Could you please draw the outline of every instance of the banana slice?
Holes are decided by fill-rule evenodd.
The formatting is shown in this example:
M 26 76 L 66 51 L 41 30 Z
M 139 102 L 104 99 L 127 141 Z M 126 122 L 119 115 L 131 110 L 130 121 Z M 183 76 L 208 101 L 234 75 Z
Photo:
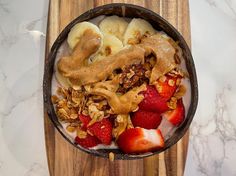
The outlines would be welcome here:
M 63 86 L 63 87 L 68 89 L 71 85 L 69 79 L 60 74 L 56 66 L 55 75 L 56 79 L 61 86 Z
M 69 79 L 63 76 L 57 71 L 56 70 L 55 75 L 56 79 L 61 86 L 67 89 L 70 87 L 71 87 L 75 90 L 80 90 L 81 88 L 81 86 L 73 84 L 71 82 Z
M 99 26 L 99 27 L 102 32 L 102 33 L 106 33 L 114 35 L 119 39 L 122 41 L 123 41 L 123 36 L 126 29 L 128 25 L 128 23 L 124 18 L 116 16 L 112 16 L 104 18 L 104 20 L 102 20 Z
M 152 35 L 156 33 L 155 29 L 154 29 L 150 23 L 145 20 L 138 18 L 134 18 L 129 24 L 124 34 L 124 42 L 123 40 L 124 45 L 135 44 L 145 33 L 148 34 Z
M 123 45 L 122 41 L 119 40 L 116 36 L 109 34 L 104 33 L 103 36 L 103 45 L 99 52 L 94 57 L 92 60 L 92 62 L 99 61 L 97 60 L 102 60 L 104 58 L 108 56 L 114 55 L 115 54 L 122 49 L 123 49 Z
M 85 31 L 85 30 L 89 29 L 93 31 L 93 32 L 99 34 L 97 35 L 101 36 L 101 40 L 103 38 L 102 34 L 97 26 L 89 22 L 83 22 L 76 24 L 70 31 L 68 35 L 67 41 L 69 45 L 70 48 L 73 49 L 79 41 L 81 36 L 82 36 Z M 101 45 L 102 47 L 102 42 Z

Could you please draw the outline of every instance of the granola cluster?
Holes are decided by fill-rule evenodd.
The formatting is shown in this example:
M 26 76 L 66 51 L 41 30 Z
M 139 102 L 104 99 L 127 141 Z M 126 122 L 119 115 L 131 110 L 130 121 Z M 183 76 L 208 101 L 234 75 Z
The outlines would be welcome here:
M 144 82 L 148 82 L 148 78 L 147 71 L 144 66 L 145 65 L 139 64 L 135 64 L 137 65 L 132 65 L 125 67 L 121 74 L 120 75 L 119 79 L 120 81 L 120 85 L 118 91 L 119 92 L 124 93 L 131 89 L 135 87 L 141 86 Z
M 58 117 L 61 121 L 70 122 L 74 122 L 78 121 L 78 116 L 79 114 L 88 115 L 92 118 L 94 122 L 98 121 L 102 119 L 110 114 L 110 108 L 105 98 L 101 96 L 88 94 L 85 89 L 82 86 L 80 90 L 76 90 L 71 87 L 69 89 L 61 88 L 63 87 L 58 87 L 57 91 L 57 95 L 53 95 L 51 98 L 54 105 L 55 104 L 56 113 Z

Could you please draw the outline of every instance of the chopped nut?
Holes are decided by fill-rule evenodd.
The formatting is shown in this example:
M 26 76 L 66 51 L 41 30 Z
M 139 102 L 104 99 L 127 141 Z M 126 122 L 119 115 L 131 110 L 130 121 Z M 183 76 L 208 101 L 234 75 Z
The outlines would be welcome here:
M 66 120 L 70 118 L 68 114 L 65 109 L 61 108 L 59 109 L 58 109 L 57 113 L 58 117 L 62 120 Z
M 177 103 L 172 101 L 168 101 L 170 102 L 167 102 L 167 106 L 171 109 L 176 109 L 177 105 Z
M 166 80 L 166 76 L 162 76 L 159 78 L 160 82 L 164 83 Z
M 170 72 L 169 71 L 168 75 L 175 78 L 176 77 L 179 75 L 174 74 Z
M 87 129 L 87 133 L 92 136 L 95 136 L 88 130 Z
M 82 112 L 83 115 L 89 115 L 87 108 L 86 110 L 85 108 Z
M 72 121 L 71 123 L 70 121 L 70 126 L 74 127 L 78 127 L 80 124 L 80 122 L 78 121 Z
M 133 77 L 135 74 L 131 69 L 131 72 L 127 74 L 127 78 L 129 78 L 129 79 Z
M 92 122 L 90 123 L 102 120 L 104 117 L 104 111 L 99 111 L 96 106 L 95 103 L 88 106 L 89 115 L 92 119 L 93 120 L 89 122 Z
M 120 115 L 118 115 L 116 119 L 118 123 L 120 123 L 124 122 L 124 116 Z
M 88 124 L 87 126 L 90 126 L 99 121 L 100 120 L 98 120 L 95 118 L 93 118 Z
M 181 81 L 182 80 L 178 78 L 176 81 L 176 84 L 177 86 L 180 85 Z
M 76 129 L 76 127 L 70 125 L 69 124 L 66 128 L 67 131 L 73 133 Z
M 104 100 L 104 97 L 103 97 L 99 95 L 93 95 L 92 98 L 94 101 L 99 101 Z
M 91 96 L 86 103 L 87 106 L 89 106 L 93 104 L 94 102 L 91 98 Z
M 139 110 L 139 109 L 138 105 L 137 108 L 132 111 L 133 112 L 135 112 Z
M 106 47 L 105 48 L 105 56 L 109 56 L 112 52 L 111 48 L 112 47 L 108 46 Z
M 182 98 L 185 94 L 186 93 L 186 89 L 184 85 L 180 85 L 177 90 L 175 94 L 174 95 L 175 98 L 178 99 Z
M 58 101 L 56 106 L 58 107 L 56 108 L 63 108 L 67 107 L 67 101 L 64 99 Z
M 160 93 L 162 92 L 162 86 L 160 86 L 157 82 L 155 85 L 156 90 Z
M 177 98 L 173 96 L 172 98 L 171 96 L 171 101 L 176 102 L 177 102 Z
M 145 65 L 139 64 L 134 64 L 136 65 L 131 65 L 124 68 L 123 71 L 119 77 L 120 87 L 118 90 L 118 92 L 124 93 L 133 88 L 141 85 L 145 82 L 148 82 L 146 75 L 145 77 L 145 72 L 147 71 L 144 66 Z
M 134 45 L 139 43 L 141 42 L 137 39 L 135 38 L 131 38 L 127 40 L 129 41 L 127 43 L 131 45 Z
M 148 70 L 145 72 L 145 77 L 149 78 L 151 76 L 151 72 L 152 71 Z
M 68 96 L 68 92 L 66 91 L 67 90 L 61 87 L 60 86 L 57 90 L 57 94 L 63 97 L 63 98 L 67 98 Z
M 51 98 L 52 103 L 55 104 L 59 101 L 59 99 L 56 95 L 52 95 Z
M 129 128 L 133 128 L 132 121 L 131 123 L 130 115 L 126 114 L 127 115 L 120 115 L 122 114 L 116 116 L 118 117 L 115 120 L 115 126 L 112 131 L 113 137 L 115 137 L 117 140 L 119 136 L 124 131 Z
M 127 129 L 131 128 L 135 128 L 134 127 L 131 120 L 130 116 L 128 116 L 128 120 Z
M 140 39 L 142 36 L 140 32 L 141 31 L 135 31 L 135 38 Z
M 109 159 L 110 161 L 114 161 L 114 158 L 115 156 L 113 152 L 110 152 L 109 155 Z
M 72 87 L 74 90 L 81 91 L 82 89 L 82 87 L 77 85 L 73 85 Z
M 175 81 L 171 79 L 169 80 L 168 81 L 168 85 L 173 87 L 175 85 Z
M 177 68 L 176 68 L 172 70 L 167 74 L 173 77 L 179 77 L 177 76 L 184 77 L 184 73 L 181 69 Z
M 85 95 L 83 95 L 85 94 L 75 90 L 72 90 L 71 97 L 72 95 L 71 99 L 73 103 L 74 107 L 78 107 L 81 103 L 83 100 Z
M 105 100 L 98 102 L 97 105 L 98 110 L 106 110 L 106 108 L 108 104 L 107 100 Z M 105 107 L 105 108 L 104 109 L 104 107 Z
M 141 41 L 142 36 L 140 32 L 138 30 L 135 34 L 135 38 L 130 38 L 127 43 L 131 45 L 134 45 L 140 43 Z
M 86 138 L 87 134 L 88 133 L 84 131 L 79 128 L 77 128 L 77 136 L 80 138 Z
M 87 92 L 90 92 L 91 88 L 91 86 L 89 85 L 85 85 L 84 87 Z
M 70 119 L 74 119 L 78 118 L 78 114 L 71 114 L 70 117 Z
M 167 101 L 167 106 L 171 109 L 176 109 L 177 105 L 177 98 L 175 97 L 171 97 L 170 101 L 168 103 Z

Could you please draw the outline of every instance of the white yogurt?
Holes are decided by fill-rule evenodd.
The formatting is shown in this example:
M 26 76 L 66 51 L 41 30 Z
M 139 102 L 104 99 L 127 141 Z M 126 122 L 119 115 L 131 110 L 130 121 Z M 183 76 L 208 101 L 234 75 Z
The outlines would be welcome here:
M 186 117 L 190 106 L 191 100 L 191 89 L 190 80 L 188 79 L 183 79 L 181 82 L 181 84 L 185 86 L 186 88 L 186 92 L 184 96 L 183 97 L 183 102 L 185 109 L 185 115 Z M 181 60 L 180 68 L 185 71 L 187 72 L 186 63 L 184 59 L 182 62 Z
M 100 149 L 118 149 L 118 147 L 113 140 L 110 145 L 99 144 L 99 145 L 89 148 L 92 149 L 97 150 Z

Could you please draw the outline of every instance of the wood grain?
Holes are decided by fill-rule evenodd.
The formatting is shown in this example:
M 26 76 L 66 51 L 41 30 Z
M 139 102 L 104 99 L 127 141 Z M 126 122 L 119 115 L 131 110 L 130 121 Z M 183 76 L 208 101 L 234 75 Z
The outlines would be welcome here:
M 123 161 L 117 161 L 111 162 L 107 159 L 92 156 L 80 151 L 67 142 L 56 130 L 53 126 L 46 113 L 44 114 L 45 137 L 49 170 L 51 176 L 78 176 L 82 175 L 89 176 L 105 176 L 109 175 L 114 176 L 131 176 L 129 175 L 139 176 L 143 175 L 148 176 L 182 176 L 184 171 L 185 162 L 187 153 L 189 133 L 188 133 L 174 146 L 165 152 L 158 155 L 139 160 Z M 177 28 L 179 32 L 183 35 L 189 46 L 191 45 L 190 34 L 189 9 L 188 0 L 85 0 L 50 0 L 48 19 L 46 51 L 46 59 L 50 48 L 58 35 L 69 22 L 84 12 L 94 7 L 109 3 L 118 2 L 130 3 L 146 7 L 158 13 L 166 19 Z

